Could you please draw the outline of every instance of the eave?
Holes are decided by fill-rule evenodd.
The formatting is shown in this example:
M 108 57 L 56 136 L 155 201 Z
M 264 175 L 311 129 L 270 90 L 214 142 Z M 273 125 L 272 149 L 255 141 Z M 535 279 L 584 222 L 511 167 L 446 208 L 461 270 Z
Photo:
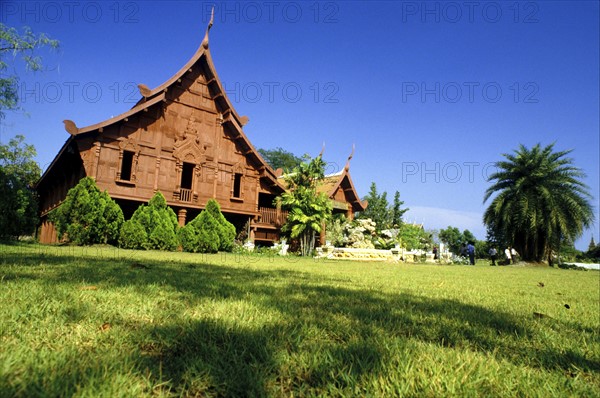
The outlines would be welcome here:
M 140 112 L 145 110 L 153 105 L 165 100 L 165 93 L 161 93 L 161 94 L 149 100 L 139 103 L 128 111 L 99 123 L 81 128 L 78 128 L 74 122 L 70 120 L 64 120 L 65 128 L 73 137 L 79 135 L 94 131 L 102 132 L 104 128 L 122 121 L 127 121 L 127 119 L 134 116 Z
M 50 164 L 46 169 L 38 181 L 35 183 L 34 188 L 37 190 L 40 185 L 42 184 L 46 177 L 63 154 L 67 149 L 71 142 L 72 142 L 73 138 L 71 135 L 65 142 L 59 151 Z

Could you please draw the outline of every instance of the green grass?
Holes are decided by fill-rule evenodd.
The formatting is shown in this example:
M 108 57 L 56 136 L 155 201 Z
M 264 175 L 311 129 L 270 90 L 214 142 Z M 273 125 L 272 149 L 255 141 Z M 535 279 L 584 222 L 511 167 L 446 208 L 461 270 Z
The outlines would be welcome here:
M 110 247 L 80 248 L 20 245 L 0 245 L 0 396 L 16 397 L 55 396 L 105 397 L 160 396 L 413 396 L 588 397 L 600 395 L 600 272 L 531 267 L 450 266 L 352 262 L 252 256 L 121 251 Z

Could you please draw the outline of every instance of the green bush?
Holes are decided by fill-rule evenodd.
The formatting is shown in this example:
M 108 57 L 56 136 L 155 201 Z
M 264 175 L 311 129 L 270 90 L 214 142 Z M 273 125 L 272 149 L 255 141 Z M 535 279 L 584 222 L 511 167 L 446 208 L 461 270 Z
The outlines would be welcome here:
M 177 249 L 178 243 L 175 230 L 171 228 L 168 224 L 162 223 L 158 223 L 149 236 L 147 245 L 148 249 L 162 250 L 173 251 Z
M 177 232 L 178 226 L 176 213 L 168 206 L 162 193 L 158 192 L 149 200 L 148 205 L 140 205 L 131 218 L 132 223 L 139 225 L 135 231 L 131 229 L 136 235 L 143 236 L 137 229 L 141 228 L 145 233 L 146 239 L 141 248 L 152 250 L 166 250 L 173 251 L 177 249 L 178 245 Z M 125 245 L 130 241 L 134 243 L 138 242 L 137 237 L 123 237 L 119 240 Z M 120 246 L 125 248 L 127 246 Z
M 221 242 L 219 234 L 220 225 L 210 212 L 205 210 L 201 212 L 198 216 L 179 231 L 178 236 L 183 250 L 190 252 L 212 253 L 216 253 L 221 246 Z
M 210 213 L 217 222 L 218 226 L 217 231 L 220 241 L 219 250 L 224 251 L 232 251 L 236 234 L 236 230 L 234 225 L 228 221 L 226 219 L 222 213 L 219 205 L 217 201 L 211 198 L 207 203 L 206 207 L 206 211 Z
M 187 252 L 194 252 L 194 253 L 199 251 L 199 246 L 198 242 L 199 232 L 197 228 L 189 222 L 187 225 L 179 229 L 177 236 L 183 250 Z
M 148 241 L 148 237 L 145 230 L 141 224 L 133 222 L 132 220 L 128 220 L 122 225 L 119 238 L 119 247 L 127 249 L 144 249 Z
M 194 221 L 194 225 L 198 231 L 198 251 L 204 253 L 216 253 L 221 246 L 219 234 L 219 230 L 220 226 L 211 213 L 207 211 L 203 211 Z
M 232 251 L 236 234 L 235 226 L 226 220 L 220 210 L 220 206 L 216 200 L 212 199 L 206 204 L 206 209 L 179 231 L 178 236 L 180 244 L 185 251 L 192 252 L 213 253 L 219 251 Z
M 70 189 L 64 202 L 50 214 L 50 220 L 55 223 L 60 239 L 65 238 L 79 245 L 116 243 L 119 237 L 119 231 L 124 220 L 122 211 L 115 201 L 111 199 L 108 193 L 99 190 L 94 180 L 90 177 L 85 177 L 74 187 Z
M 347 237 L 346 232 L 349 228 L 350 221 L 342 214 L 336 214 L 327 222 L 326 231 L 326 240 L 330 242 L 334 247 L 345 247 L 348 241 Z

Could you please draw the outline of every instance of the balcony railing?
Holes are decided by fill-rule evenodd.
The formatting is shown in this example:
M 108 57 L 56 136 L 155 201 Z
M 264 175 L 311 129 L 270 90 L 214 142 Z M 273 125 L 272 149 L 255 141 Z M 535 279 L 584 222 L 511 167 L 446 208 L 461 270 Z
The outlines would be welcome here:
M 179 200 L 182 202 L 192 202 L 193 194 L 192 195 L 192 190 L 188 189 L 184 189 L 182 187 L 180 190 L 180 196 Z
M 288 213 L 287 211 L 278 210 L 275 208 L 268 208 L 260 207 L 259 209 L 260 215 L 261 213 L 260 223 L 264 224 L 268 224 L 272 225 L 279 226 L 283 225 L 287 219 Z

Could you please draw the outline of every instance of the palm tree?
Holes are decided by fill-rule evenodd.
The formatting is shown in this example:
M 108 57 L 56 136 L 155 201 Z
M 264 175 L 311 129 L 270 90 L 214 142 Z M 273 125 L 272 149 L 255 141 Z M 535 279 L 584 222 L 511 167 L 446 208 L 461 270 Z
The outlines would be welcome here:
M 284 177 L 288 190 L 278 198 L 279 203 L 283 208 L 289 210 L 288 218 L 282 229 L 283 232 L 289 233 L 290 237 L 300 241 L 301 255 L 306 256 L 310 255 L 314 248 L 316 233 L 320 233 L 327 220 L 331 217 L 332 207 L 331 201 L 326 194 L 317 192 L 318 183 L 324 178 L 325 163 L 320 155 L 311 160 L 300 164 Z
M 522 145 L 512 154 L 503 154 L 506 160 L 494 163 L 498 170 L 489 177 L 487 181 L 495 181 L 486 191 L 484 197 L 484 203 L 493 195 L 497 194 L 484 214 L 484 223 L 500 235 L 521 254 L 524 260 L 539 261 L 546 257 L 551 265 L 553 254 L 558 252 L 561 242 L 566 239 L 574 241 L 583 233 L 584 228 L 589 227 L 594 221 L 593 209 L 590 203 L 591 196 L 588 187 L 580 180 L 586 175 L 572 164 L 573 160 L 566 157 L 572 150 L 553 152 L 554 143 L 543 148 L 538 144 L 530 149 Z

